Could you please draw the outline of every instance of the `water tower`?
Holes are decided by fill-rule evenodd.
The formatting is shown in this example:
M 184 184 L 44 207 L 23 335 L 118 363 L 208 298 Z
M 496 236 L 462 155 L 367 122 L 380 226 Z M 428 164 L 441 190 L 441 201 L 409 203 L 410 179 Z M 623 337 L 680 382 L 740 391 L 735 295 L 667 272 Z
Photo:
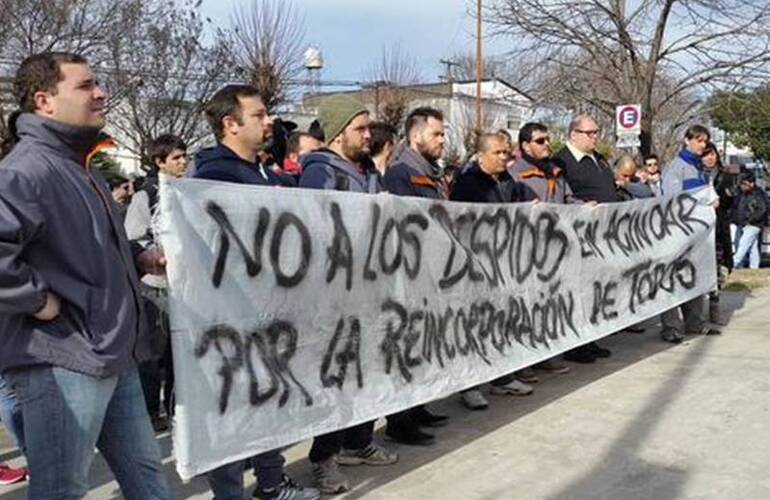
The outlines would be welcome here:
M 307 94 L 312 95 L 318 94 L 320 90 L 320 78 L 321 70 L 323 67 L 323 56 L 319 47 L 315 46 L 310 46 L 304 54 L 305 62 L 305 67 L 307 74 Z

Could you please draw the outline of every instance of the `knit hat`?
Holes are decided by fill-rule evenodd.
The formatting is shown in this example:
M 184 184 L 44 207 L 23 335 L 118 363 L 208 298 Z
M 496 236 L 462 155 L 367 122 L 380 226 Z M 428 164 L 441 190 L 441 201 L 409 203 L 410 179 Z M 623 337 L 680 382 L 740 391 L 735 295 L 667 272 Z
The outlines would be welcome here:
M 369 112 L 364 104 L 357 99 L 347 95 L 337 94 L 324 99 L 320 104 L 319 109 L 319 118 L 324 134 L 327 145 L 340 134 L 354 118 L 363 113 Z

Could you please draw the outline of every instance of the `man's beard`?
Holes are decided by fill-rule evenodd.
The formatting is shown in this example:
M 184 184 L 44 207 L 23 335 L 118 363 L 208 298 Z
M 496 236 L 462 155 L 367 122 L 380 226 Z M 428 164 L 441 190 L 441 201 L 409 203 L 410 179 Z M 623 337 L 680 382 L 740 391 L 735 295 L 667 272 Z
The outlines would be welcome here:
M 343 143 L 343 152 L 351 161 L 359 163 L 363 162 L 368 160 L 370 156 L 370 151 L 362 148 L 355 148 L 346 143 Z
M 432 152 L 422 143 L 417 143 L 417 149 L 420 154 L 427 160 L 432 163 L 438 160 L 441 155 L 437 156 Z

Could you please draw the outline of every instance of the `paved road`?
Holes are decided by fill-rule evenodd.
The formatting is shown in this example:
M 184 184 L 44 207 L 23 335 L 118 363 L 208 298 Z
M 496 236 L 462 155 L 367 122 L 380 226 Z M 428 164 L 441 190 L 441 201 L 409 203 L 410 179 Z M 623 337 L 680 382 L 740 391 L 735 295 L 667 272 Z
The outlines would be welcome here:
M 588 366 L 576 366 L 570 375 L 544 377 L 534 395 L 525 398 L 491 397 L 492 406 L 486 412 L 466 412 L 453 397 L 436 404 L 436 409 L 452 415 L 451 425 L 438 431 L 439 444 L 426 449 L 402 448 L 400 463 L 383 469 L 363 468 L 347 469 L 356 488 L 339 499 L 468 499 L 481 500 L 504 499 L 657 500 L 680 499 L 770 499 L 770 429 L 770 330 L 769 326 L 770 288 L 749 297 L 730 293 L 727 300 L 735 311 L 725 334 L 719 337 L 691 337 L 678 347 L 660 342 L 654 329 L 644 334 L 618 334 L 602 342 L 616 353 L 607 361 Z M 181 484 L 173 472 L 168 435 L 160 436 L 169 473 L 178 498 L 211 498 L 203 481 Z M 103 462 L 96 458 L 91 499 L 122 498 Z M 288 451 L 289 472 L 300 480 L 309 481 L 308 443 L 302 443 Z M 24 499 L 24 486 L 0 488 L 0 500 Z M 2 457 L 18 464 L 22 462 L 6 449 Z

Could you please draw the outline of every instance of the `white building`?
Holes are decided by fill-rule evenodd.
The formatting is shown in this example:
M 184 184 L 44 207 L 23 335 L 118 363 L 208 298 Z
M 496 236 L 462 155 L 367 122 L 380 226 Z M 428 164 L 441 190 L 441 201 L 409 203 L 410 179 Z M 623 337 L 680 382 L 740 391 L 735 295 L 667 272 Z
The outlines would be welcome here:
M 375 84 L 361 90 L 334 93 L 345 93 L 361 99 L 369 108 L 373 117 L 377 119 L 377 107 L 394 92 L 398 92 L 399 98 L 407 102 L 405 117 L 411 109 L 423 106 L 429 106 L 441 110 L 445 116 L 447 143 L 446 151 L 450 154 L 454 153 L 461 159 L 469 155 L 465 147 L 476 127 L 476 81 L 457 81 L 450 83 L 433 83 L 413 85 L 393 88 L 383 84 L 378 88 Z M 486 133 L 505 129 L 512 135 L 514 142 L 521 126 L 532 119 L 534 112 L 534 102 L 528 95 L 502 79 L 492 78 L 481 81 L 482 113 L 482 128 Z M 325 93 L 305 97 L 304 104 L 305 109 L 317 108 L 320 99 L 332 93 Z

